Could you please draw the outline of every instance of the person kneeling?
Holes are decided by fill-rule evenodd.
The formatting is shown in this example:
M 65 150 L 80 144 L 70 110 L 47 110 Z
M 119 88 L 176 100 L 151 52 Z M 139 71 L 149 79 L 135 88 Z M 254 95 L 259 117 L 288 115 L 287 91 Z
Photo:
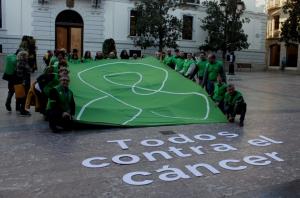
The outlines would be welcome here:
M 240 121 L 239 125 L 242 127 L 244 126 L 244 122 L 246 111 L 247 106 L 243 98 L 242 94 L 238 91 L 235 90 L 235 86 L 233 84 L 229 84 L 227 88 L 227 93 L 225 94 L 224 101 L 224 111 L 227 116 L 229 122 L 234 122 L 235 116 L 238 114 L 240 114 Z
M 75 113 L 75 104 L 73 94 L 71 90 L 69 88 L 69 77 L 67 76 L 61 76 L 60 79 L 60 84 L 52 89 L 51 90 L 49 96 L 48 104 L 47 107 L 47 111 L 50 129 L 54 132 L 58 132 L 61 130 L 56 127 L 60 126 L 65 130 L 71 130 L 72 128 L 72 117 Z

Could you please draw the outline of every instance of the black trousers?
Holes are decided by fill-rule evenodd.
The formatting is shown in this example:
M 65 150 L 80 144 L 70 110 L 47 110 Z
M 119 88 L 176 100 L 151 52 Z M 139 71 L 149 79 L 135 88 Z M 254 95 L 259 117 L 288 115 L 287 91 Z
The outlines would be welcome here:
M 243 123 L 245 118 L 245 116 L 247 109 L 247 105 L 246 103 L 243 103 L 239 104 L 235 106 L 226 105 L 225 103 L 224 107 L 224 111 L 226 115 L 234 118 L 236 115 L 240 115 L 240 123 Z
M 50 129 L 55 130 L 56 130 L 58 126 L 61 127 L 66 130 L 71 130 L 73 124 L 72 119 L 67 119 L 62 117 L 63 112 L 59 110 L 55 109 L 50 109 L 52 110 L 48 110 L 47 112 L 49 123 L 49 125 Z

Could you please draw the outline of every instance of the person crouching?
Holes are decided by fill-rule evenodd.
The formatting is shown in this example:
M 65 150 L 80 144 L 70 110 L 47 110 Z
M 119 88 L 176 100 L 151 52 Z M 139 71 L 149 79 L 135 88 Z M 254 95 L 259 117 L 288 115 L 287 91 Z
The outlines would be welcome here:
M 58 132 L 62 131 L 57 127 L 61 127 L 65 130 L 71 130 L 72 128 L 72 117 L 75 113 L 75 103 L 73 95 L 73 93 L 69 88 L 69 80 L 70 82 L 69 76 L 65 75 L 60 77 L 60 84 L 52 89 L 51 90 L 49 96 L 47 107 L 47 111 L 49 123 L 49 128 L 54 132 Z

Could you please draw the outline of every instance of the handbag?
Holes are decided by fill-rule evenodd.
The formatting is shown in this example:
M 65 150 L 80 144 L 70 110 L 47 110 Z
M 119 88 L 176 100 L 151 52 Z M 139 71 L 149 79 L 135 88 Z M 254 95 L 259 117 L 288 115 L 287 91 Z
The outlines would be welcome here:
M 20 98 L 24 98 L 26 96 L 25 92 L 25 88 L 23 84 L 16 84 L 18 85 L 14 85 L 15 94 L 15 98 L 17 99 Z

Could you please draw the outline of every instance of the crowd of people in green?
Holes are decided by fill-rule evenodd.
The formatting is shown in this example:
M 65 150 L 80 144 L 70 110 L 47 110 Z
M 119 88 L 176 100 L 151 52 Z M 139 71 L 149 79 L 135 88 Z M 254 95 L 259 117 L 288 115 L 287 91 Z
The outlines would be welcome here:
M 166 53 L 164 52 L 156 52 L 155 54 L 156 58 L 182 75 L 187 78 L 202 86 L 206 90 L 208 94 L 215 103 L 220 109 L 227 117 L 229 122 L 234 122 L 236 115 L 239 114 L 240 116 L 239 126 L 243 127 L 247 106 L 241 93 L 235 89 L 235 84 L 227 84 L 226 75 L 224 71 L 223 62 L 218 60 L 217 59 L 215 54 L 211 53 L 207 55 L 206 52 L 202 51 L 201 50 L 200 55 L 197 59 L 190 53 L 185 54 L 184 52 L 177 49 L 176 48 L 174 56 L 169 48 Z
M 31 73 L 36 70 L 36 64 L 30 64 L 30 53 L 23 43 L 29 38 L 23 38 L 20 47 L 15 54 L 10 54 L 6 56 L 5 72 L 4 71 L 3 79 L 8 81 L 8 93 L 5 105 L 7 111 L 12 111 L 11 104 L 12 98 L 15 93 L 16 101 L 16 110 L 23 116 L 30 116 L 30 106 L 35 106 L 35 111 L 44 115 L 45 119 L 49 121 L 49 127 L 54 132 L 72 129 L 72 120 L 75 113 L 75 102 L 72 91 L 69 88 L 70 79 L 68 65 L 70 63 L 87 63 L 93 61 L 100 61 L 103 59 L 116 59 L 117 55 L 114 42 L 112 50 L 105 53 L 98 51 L 93 59 L 90 51 L 86 51 L 81 59 L 77 49 L 73 49 L 72 53 L 68 54 L 65 49 L 61 49 L 52 51 L 47 51 L 43 58 L 45 65 L 44 71 L 31 83 Z M 186 53 L 175 49 L 175 55 L 172 55 L 171 49 L 166 52 L 156 52 L 156 58 L 182 75 L 205 88 L 210 97 L 227 117 L 229 122 L 234 122 L 234 119 L 237 114 L 241 114 L 239 125 L 243 127 L 246 110 L 246 104 L 241 93 L 235 90 L 234 84 L 226 84 L 226 76 L 224 71 L 222 61 L 217 61 L 214 53 L 207 56 L 205 52 L 201 52 L 198 61 L 193 57 L 191 53 Z M 120 59 L 138 59 L 137 54 L 133 54 L 130 58 L 127 51 L 123 50 L 120 54 Z

